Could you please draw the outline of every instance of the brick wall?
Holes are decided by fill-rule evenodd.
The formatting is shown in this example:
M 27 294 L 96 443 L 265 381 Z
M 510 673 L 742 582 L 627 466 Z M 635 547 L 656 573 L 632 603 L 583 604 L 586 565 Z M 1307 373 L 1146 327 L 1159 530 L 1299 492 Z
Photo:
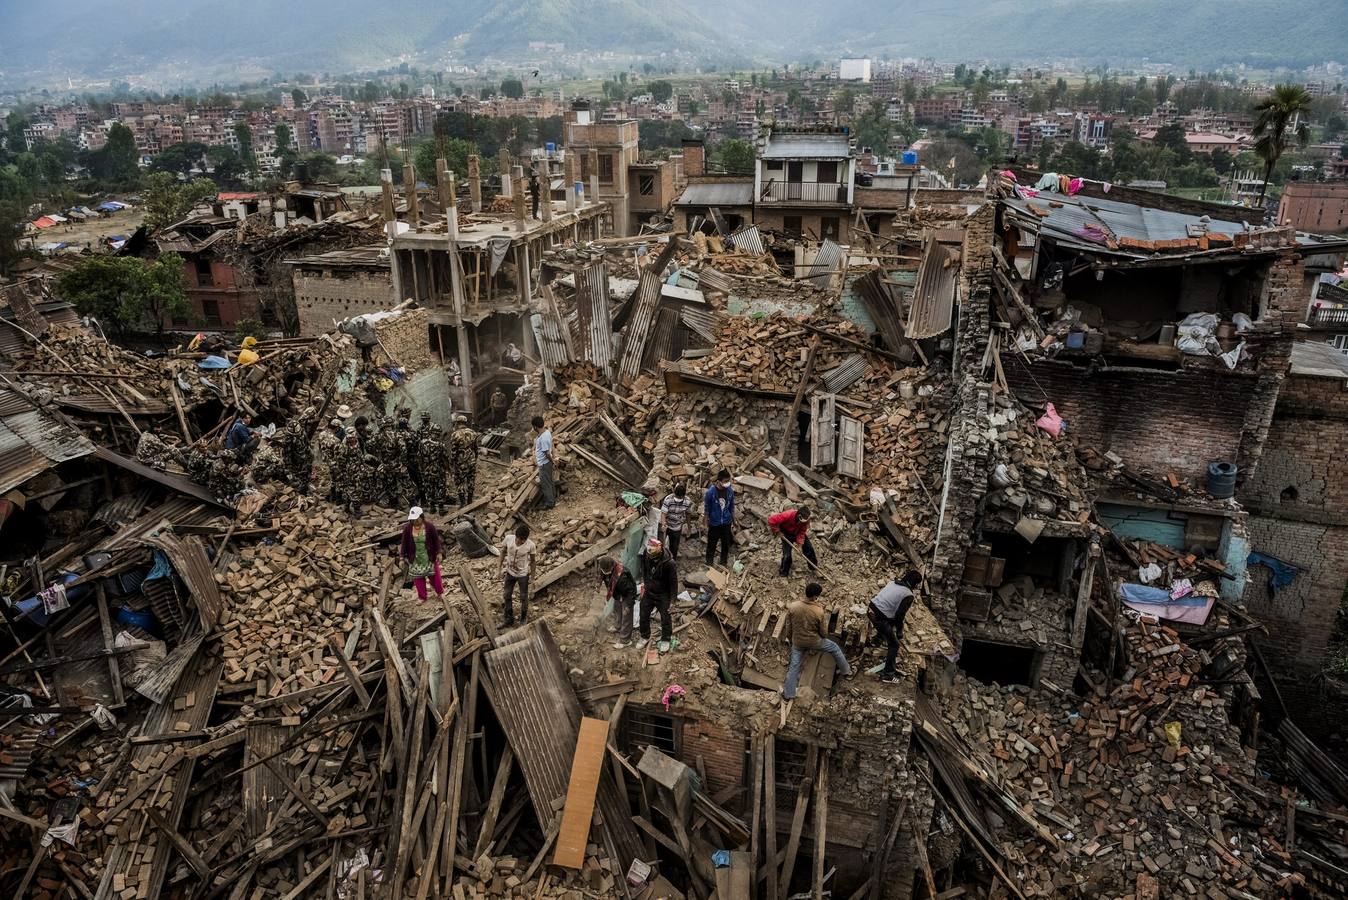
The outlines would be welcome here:
M 1278 413 L 1265 446 L 1262 461 L 1255 477 L 1244 486 L 1241 500 L 1251 507 L 1282 518 L 1317 521 L 1327 524 L 1348 524 L 1348 441 L 1348 421 L 1340 419 L 1315 419 Z
M 359 271 L 322 274 L 297 270 L 292 274 L 301 336 L 317 336 L 331 330 L 334 322 L 354 316 L 386 309 L 393 305 L 391 275 L 387 269 L 374 272 Z
M 1112 450 L 1121 455 L 1129 466 L 1159 473 L 1173 470 L 1179 479 L 1197 483 L 1205 478 L 1209 461 L 1235 459 L 1244 466 L 1241 450 L 1248 417 L 1262 422 L 1262 405 L 1272 403 L 1259 377 L 1219 372 L 1184 372 L 1168 373 L 1116 370 L 1091 373 L 1071 366 L 1048 363 L 1028 367 L 1017 354 L 1003 353 L 1002 361 L 1011 390 L 1032 408 L 1050 400 L 1068 423 L 1068 433 L 1079 446 L 1091 446 L 1102 452 Z
M 745 766 L 747 739 L 744 735 L 737 735 L 716 723 L 706 720 L 685 720 L 682 732 L 682 761 L 696 770 L 699 757 L 707 777 L 708 794 L 714 794 L 726 788 L 744 784 L 746 780 Z
M 1291 375 L 1285 381 L 1279 393 L 1275 417 L 1280 420 L 1286 415 L 1299 415 L 1320 418 L 1348 419 L 1348 382 L 1305 375 Z
M 430 311 L 425 309 L 410 309 L 390 318 L 383 319 L 376 324 L 375 329 L 384 350 L 391 356 L 394 364 L 415 372 L 429 368 L 437 363 L 430 350 L 429 333 Z
M 1298 323 L 1304 322 L 1309 304 L 1309 295 L 1302 258 L 1294 253 L 1286 253 L 1279 257 L 1268 269 L 1262 285 L 1259 308 L 1261 312 L 1260 324 L 1284 331 L 1293 331 Z

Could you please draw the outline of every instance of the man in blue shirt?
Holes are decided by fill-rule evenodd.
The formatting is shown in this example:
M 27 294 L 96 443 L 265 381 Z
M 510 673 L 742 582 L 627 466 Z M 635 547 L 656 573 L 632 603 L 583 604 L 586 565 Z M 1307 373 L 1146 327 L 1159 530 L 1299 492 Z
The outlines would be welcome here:
M 734 491 L 729 470 L 723 469 L 718 472 L 715 480 L 704 492 L 704 512 L 708 528 L 706 543 L 705 563 L 708 567 L 712 566 L 718 544 L 720 548 L 720 566 L 728 566 L 728 557 L 733 541 L 732 527 L 734 522 Z
M 533 446 L 535 463 L 537 468 L 543 509 L 551 509 L 556 505 L 557 493 L 555 478 L 555 468 L 553 452 L 554 446 L 552 432 L 547 428 L 543 416 L 533 416 L 531 423 L 536 434 Z
M 225 445 L 226 449 L 237 451 L 238 457 L 242 460 L 246 460 L 258 443 L 258 439 L 251 430 L 252 416 L 246 413 L 241 413 L 236 419 L 226 434 Z

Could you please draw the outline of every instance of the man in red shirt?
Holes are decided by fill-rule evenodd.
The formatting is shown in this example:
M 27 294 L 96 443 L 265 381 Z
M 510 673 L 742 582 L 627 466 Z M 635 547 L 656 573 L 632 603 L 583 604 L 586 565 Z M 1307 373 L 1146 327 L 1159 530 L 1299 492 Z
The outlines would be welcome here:
M 812 570 L 817 568 L 817 557 L 808 536 L 811 513 L 807 506 L 802 506 L 774 514 L 768 519 L 769 528 L 781 539 L 782 553 L 779 574 L 784 577 L 789 576 L 793 557 L 796 547 L 804 555 Z

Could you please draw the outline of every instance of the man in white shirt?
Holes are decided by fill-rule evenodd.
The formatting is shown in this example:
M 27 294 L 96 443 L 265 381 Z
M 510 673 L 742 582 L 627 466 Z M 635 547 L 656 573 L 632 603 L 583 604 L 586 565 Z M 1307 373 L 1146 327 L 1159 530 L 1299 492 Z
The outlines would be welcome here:
M 533 554 L 536 549 L 536 543 L 530 539 L 530 527 L 522 522 L 512 534 L 507 535 L 502 546 L 500 571 L 503 581 L 503 598 L 506 627 L 513 627 L 515 623 L 512 605 L 513 590 L 518 586 L 520 599 L 520 624 L 527 621 L 529 593 L 529 580 Z
M 542 416 L 534 416 L 532 420 L 535 436 L 533 447 L 535 464 L 537 468 L 543 509 L 551 509 L 556 505 L 557 491 L 555 478 L 554 451 L 553 437 Z
M 880 680 L 893 683 L 899 680 L 896 668 L 897 655 L 903 632 L 904 621 L 914 599 L 913 588 L 919 584 L 922 576 L 910 570 L 901 577 L 886 584 L 869 603 L 867 610 L 868 619 L 887 643 L 887 654 Z

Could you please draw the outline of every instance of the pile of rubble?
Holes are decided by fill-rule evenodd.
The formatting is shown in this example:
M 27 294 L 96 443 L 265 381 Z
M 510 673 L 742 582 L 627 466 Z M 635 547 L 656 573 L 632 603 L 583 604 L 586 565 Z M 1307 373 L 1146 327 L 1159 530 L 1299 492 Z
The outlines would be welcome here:
M 999 687 L 960 677 L 954 703 L 944 711 L 978 763 L 1025 808 L 1052 825 L 1060 848 L 1006 842 L 1001 846 L 1026 896 L 1057 896 L 1077 892 L 1099 895 L 1244 897 L 1280 895 L 1292 882 L 1281 807 L 1268 805 L 1243 787 L 1256 779 L 1253 763 L 1230 722 L 1223 696 L 1202 681 L 1207 655 L 1183 643 L 1169 627 L 1137 623 L 1126 630 L 1129 668 L 1112 691 L 1093 693 L 1069 709 L 1060 697 L 1019 687 Z

